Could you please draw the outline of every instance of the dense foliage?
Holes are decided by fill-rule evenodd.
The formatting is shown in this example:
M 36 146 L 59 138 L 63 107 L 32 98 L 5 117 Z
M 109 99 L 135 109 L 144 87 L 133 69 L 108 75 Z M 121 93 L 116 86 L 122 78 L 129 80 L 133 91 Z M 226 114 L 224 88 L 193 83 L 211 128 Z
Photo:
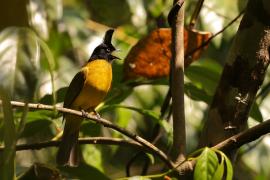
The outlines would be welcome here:
M 172 143 L 172 126 L 170 122 L 160 119 L 160 110 L 168 88 L 168 77 L 153 79 L 140 78 L 127 80 L 123 68 L 124 61 L 130 50 L 139 40 L 158 27 L 169 27 L 167 20 L 167 15 L 172 5 L 172 1 L 158 0 L 89 0 L 83 1 L 37 0 L 21 1 L 17 11 L 13 10 L 13 14 L 7 13 L 10 7 L 15 7 L 17 0 L 8 0 L 1 5 L 0 21 L 0 97 L 3 101 L 0 113 L 0 145 L 5 145 L 6 149 L 1 152 L 1 174 L 9 179 L 14 170 L 17 177 L 31 172 L 30 167 L 39 169 L 41 173 L 58 174 L 59 170 L 64 177 L 84 179 L 107 179 L 125 177 L 125 170 L 128 162 L 139 150 L 131 147 L 122 146 L 96 145 L 90 144 L 81 146 L 84 161 L 78 168 L 69 168 L 57 167 L 55 163 L 56 147 L 50 147 L 39 150 L 15 151 L 15 144 L 23 144 L 47 141 L 59 138 L 62 127 L 62 114 L 53 111 L 41 110 L 30 110 L 26 108 L 11 108 L 8 101 L 12 100 L 61 106 L 63 101 L 67 86 L 75 74 L 88 59 L 95 46 L 101 42 L 104 32 L 110 27 L 115 28 L 114 45 L 121 50 L 118 55 L 124 60 L 113 62 L 113 84 L 110 93 L 104 102 L 97 109 L 102 117 L 149 140 L 156 123 L 162 127 L 162 136 L 156 145 L 167 152 Z M 208 48 L 198 60 L 190 65 L 185 71 L 185 103 L 187 126 L 187 152 L 191 153 L 196 150 L 199 135 L 202 129 L 202 123 L 207 117 L 207 108 L 212 99 L 230 46 L 239 24 L 240 18 L 223 32 L 212 40 Z M 236 160 L 234 173 L 240 178 L 261 179 L 270 179 L 269 167 L 270 149 L 270 142 L 269 135 L 242 147 Z M 201 30 L 208 31 L 214 34 L 220 30 L 241 12 L 246 4 L 246 0 L 228 1 L 224 0 L 218 1 L 209 0 L 204 2 L 196 27 Z M 198 164 L 203 164 L 195 171 L 194 176 L 200 177 L 200 172 L 205 172 L 202 176 L 207 179 L 222 177 L 225 166 L 231 171 L 229 160 L 221 151 L 213 151 L 207 148 L 202 151 Z M 248 121 L 251 127 L 269 117 L 270 110 L 267 106 L 269 87 L 269 75 L 267 75 L 261 90 L 257 96 Z M 149 174 L 160 174 L 164 163 L 150 153 L 136 157 L 131 169 L 131 175 L 140 175 L 141 168 L 146 162 L 150 164 Z M 86 120 L 82 125 L 80 133 L 81 137 L 90 137 L 103 136 L 117 138 L 127 138 L 121 134 L 95 123 Z M 185 18 L 187 26 L 197 1 L 193 0 L 185 3 Z M 233 172 L 229 171 L 226 176 L 229 180 Z M 215 173 L 212 168 L 218 169 Z M 16 166 L 12 163 L 14 158 Z

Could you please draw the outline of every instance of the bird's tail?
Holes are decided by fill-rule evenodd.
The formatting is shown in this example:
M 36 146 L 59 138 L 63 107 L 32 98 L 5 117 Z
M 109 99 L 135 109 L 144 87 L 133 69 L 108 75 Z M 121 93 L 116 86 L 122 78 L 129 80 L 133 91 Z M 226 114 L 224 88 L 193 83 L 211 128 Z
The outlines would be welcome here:
M 66 122 L 62 139 L 60 144 L 59 147 L 56 159 L 57 164 L 61 166 L 68 166 L 75 167 L 79 165 L 80 161 L 80 151 L 78 141 L 79 132 L 79 128 L 74 127 L 70 126 L 75 123 L 71 122 L 67 119 L 66 118 Z M 70 128 L 74 128 L 72 132 L 70 129 Z M 76 122 L 76 120 L 75 119 L 76 124 L 79 123 L 80 125 L 80 122 Z

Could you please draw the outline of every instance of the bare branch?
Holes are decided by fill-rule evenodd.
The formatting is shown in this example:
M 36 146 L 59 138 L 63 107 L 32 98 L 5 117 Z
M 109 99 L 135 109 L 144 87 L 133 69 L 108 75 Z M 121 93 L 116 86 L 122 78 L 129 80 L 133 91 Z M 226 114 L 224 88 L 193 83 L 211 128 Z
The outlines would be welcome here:
M 183 7 L 184 0 L 178 0 L 174 5 L 172 9 L 169 14 L 168 19 L 170 23 L 172 30 L 172 59 L 171 61 L 170 84 L 172 99 L 173 128 L 173 145 L 171 154 L 174 161 L 179 163 L 185 159 L 186 138 L 185 123 L 184 100 L 184 7 Z
M 100 137 L 88 137 L 86 138 L 79 138 L 78 141 L 79 144 L 101 144 L 112 145 L 131 146 L 137 148 L 142 149 L 145 151 L 149 151 L 141 145 L 141 144 L 134 141 L 121 139 L 119 138 Z M 31 150 L 38 150 L 44 148 L 51 147 L 55 147 L 59 146 L 60 142 L 60 140 L 51 140 L 53 141 L 37 142 L 39 143 L 22 144 L 16 145 L 16 151 Z M 3 151 L 4 147 L 5 146 L 0 146 L 0 151 Z
M 260 137 L 270 133 L 270 119 L 250 128 L 231 137 L 223 141 L 212 147 L 211 148 L 220 150 L 225 151 L 231 151 L 236 149 L 242 146 L 255 140 L 260 138 Z M 196 161 L 194 160 L 189 160 L 191 161 L 187 161 L 182 164 L 181 164 L 179 168 L 177 168 L 181 173 L 185 174 L 188 172 L 192 171 L 196 163 Z
M 251 128 L 237 134 L 219 143 L 212 148 L 214 148 L 219 149 L 224 151 L 228 151 L 234 149 L 236 149 L 247 143 L 251 142 L 270 132 L 270 120 L 267 120 Z
M 249 143 L 253 141 L 270 132 L 270 119 L 269 119 L 251 128 L 229 138 L 223 141 L 212 147 L 213 148 L 225 151 L 230 151 L 238 148 L 245 144 Z M 146 151 L 156 154 L 159 157 L 167 164 L 170 162 L 172 164 L 168 167 L 173 168 L 177 166 L 169 160 L 165 160 L 157 153 L 153 149 L 146 147 L 139 142 L 129 140 L 125 140 L 117 138 L 101 137 L 89 137 L 85 138 L 79 138 L 79 144 L 96 144 L 117 145 L 130 146 Z M 37 150 L 42 148 L 51 147 L 55 147 L 59 145 L 60 141 L 47 141 L 45 142 L 16 145 L 16 151 L 29 150 Z M 180 165 L 177 170 L 184 174 L 190 171 L 192 171 L 195 165 L 196 161 L 192 160 L 193 161 L 187 161 Z M 53 110 L 53 106 L 46 105 L 40 104 L 32 104 L 28 104 L 30 109 L 36 109 Z M 80 116 L 82 116 L 81 112 L 69 109 L 58 107 L 55 108 L 60 112 L 68 113 Z M 11 101 L 12 106 L 20 107 L 24 107 L 26 103 Z M 0 152 L 5 148 L 2 146 L 0 146 Z M 97 119 L 94 116 L 93 119 Z M 1 105 L 1 100 L 0 103 Z
M 49 105 L 39 104 L 29 103 L 28 105 L 29 109 L 38 109 L 49 110 L 53 111 L 56 110 L 59 112 L 71 114 L 78 116 L 83 117 L 87 119 L 103 125 L 105 127 L 107 127 L 119 132 L 139 143 L 145 148 L 147 149 L 154 154 L 156 154 L 169 168 L 173 168 L 174 167 L 174 163 L 170 160 L 168 156 L 158 148 L 146 140 L 136 134 L 124 129 L 124 128 L 118 126 L 107 120 L 103 118 L 97 118 L 96 116 L 88 114 L 86 115 L 80 111 L 70 109 L 61 107 L 56 107 Z M 11 105 L 14 106 L 19 107 L 23 107 L 26 105 L 23 102 L 11 101 Z M 2 104 L 1 100 L 0 104 Z

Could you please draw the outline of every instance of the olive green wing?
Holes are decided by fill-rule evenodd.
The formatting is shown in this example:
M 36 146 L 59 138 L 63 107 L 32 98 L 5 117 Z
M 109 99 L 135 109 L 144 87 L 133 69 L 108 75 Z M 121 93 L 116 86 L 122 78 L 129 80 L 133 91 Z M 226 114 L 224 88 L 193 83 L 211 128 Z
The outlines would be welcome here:
M 71 106 L 71 105 L 76 98 L 79 94 L 81 91 L 84 85 L 85 80 L 85 76 L 83 71 L 81 71 L 77 73 L 72 80 L 68 88 L 66 95 L 65 94 L 64 105 L 62 105 L 66 108 L 72 107 Z

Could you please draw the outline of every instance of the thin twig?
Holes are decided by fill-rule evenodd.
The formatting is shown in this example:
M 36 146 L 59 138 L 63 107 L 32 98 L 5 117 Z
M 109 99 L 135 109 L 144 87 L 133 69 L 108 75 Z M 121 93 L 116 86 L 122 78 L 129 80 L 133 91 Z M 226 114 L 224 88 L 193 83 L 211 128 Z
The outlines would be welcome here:
M 115 145 L 128 146 L 132 146 L 136 148 L 147 150 L 141 144 L 134 141 L 121 139 L 119 138 L 100 137 L 88 137 L 86 138 L 79 138 L 78 140 L 79 144 L 98 144 Z M 43 148 L 51 147 L 55 147 L 59 146 L 60 142 L 60 140 L 54 140 L 50 141 L 47 141 L 43 142 L 22 144 L 16 145 L 16 151 L 29 150 L 39 150 Z M 1 152 L 4 148 L 4 146 L 0 146 L 0 150 Z
M 86 118 L 87 119 L 103 125 L 105 127 L 107 127 L 117 131 L 125 135 L 130 138 L 139 143 L 146 148 L 151 152 L 157 155 L 165 164 L 170 168 L 174 167 L 174 163 L 170 160 L 168 156 L 158 148 L 146 140 L 139 136 L 123 128 L 118 126 L 107 120 L 103 118 L 99 118 L 93 115 L 89 114 L 86 115 L 80 111 L 70 109 L 61 107 L 56 107 L 49 105 L 39 104 L 29 103 L 28 105 L 29 109 L 38 109 L 49 110 L 53 111 L 56 110 L 63 113 L 73 114 L 74 115 Z M 23 107 L 26 105 L 23 102 L 11 101 L 11 105 L 14 106 L 19 107 Z M 1 100 L 0 103 L 1 105 Z
M 200 12 L 204 2 L 204 0 L 198 0 L 198 3 L 197 1 L 195 9 L 191 17 L 190 24 L 189 23 L 189 28 L 192 28 L 190 29 L 194 28 L 194 27 L 196 23 Z
M 239 14 L 238 16 L 237 16 L 225 26 L 219 31 L 209 38 L 208 40 L 204 42 L 199 46 L 192 50 L 188 53 L 185 55 L 185 59 L 189 57 L 190 56 L 191 56 L 197 51 L 208 45 L 215 37 L 222 33 L 228 28 L 241 17 L 245 10 L 242 10 Z

